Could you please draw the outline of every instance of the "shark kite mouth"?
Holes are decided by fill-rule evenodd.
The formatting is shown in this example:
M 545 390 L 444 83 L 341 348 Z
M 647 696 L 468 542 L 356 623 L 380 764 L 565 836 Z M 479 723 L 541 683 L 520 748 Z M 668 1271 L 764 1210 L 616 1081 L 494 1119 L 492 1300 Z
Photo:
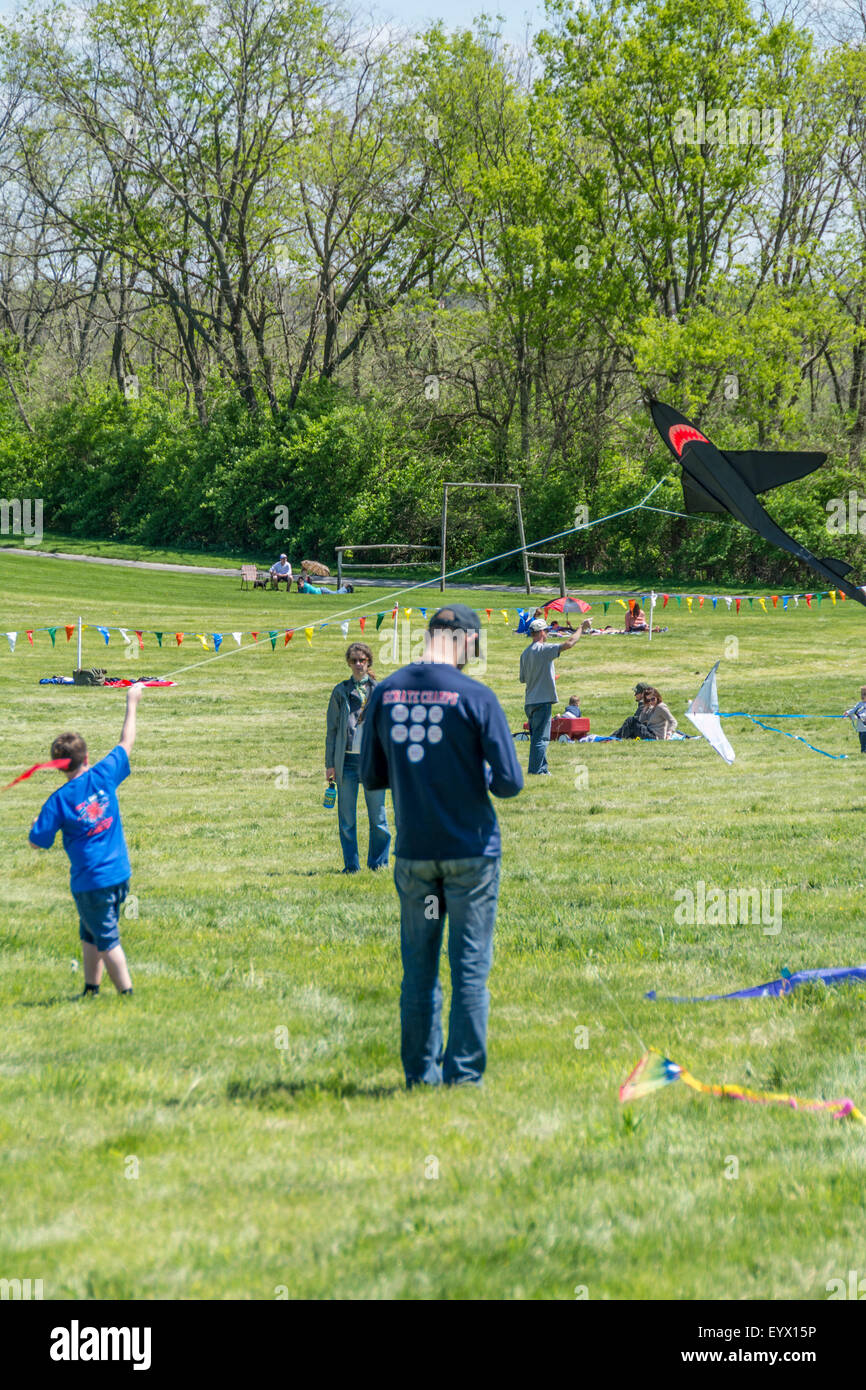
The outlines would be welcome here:
M 678 457 L 681 457 L 683 448 L 687 442 L 696 441 L 709 443 L 705 436 L 693 426 L 688 424 L 677 424 L 670 427 L 669 440 Z

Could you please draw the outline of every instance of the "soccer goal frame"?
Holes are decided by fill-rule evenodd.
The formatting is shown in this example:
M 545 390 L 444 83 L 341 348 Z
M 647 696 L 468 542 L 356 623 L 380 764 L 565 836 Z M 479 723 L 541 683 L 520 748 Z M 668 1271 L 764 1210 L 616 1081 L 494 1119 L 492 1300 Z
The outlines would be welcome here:
M 526 546 L 521 497 L 521 485 L 515 484 L 497 483 L 445 482 L 443 486 L 443 495 L 441 519 L 441 555 L 440 592 L 444 592 L 446 585 L 446 561 L 448 498 L 449 490 L 462 489 L 495 489 L 512 492 L 515 498 L 517 522 L 525 585 L 527 595 L 532 594 L 529 556 Z

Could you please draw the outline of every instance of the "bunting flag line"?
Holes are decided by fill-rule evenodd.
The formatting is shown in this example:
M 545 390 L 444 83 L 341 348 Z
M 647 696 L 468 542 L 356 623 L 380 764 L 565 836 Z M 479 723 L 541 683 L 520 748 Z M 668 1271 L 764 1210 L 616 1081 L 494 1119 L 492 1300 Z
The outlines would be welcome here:
M 738 616 L 741 612 L 743 601 L 747 600 L 751 611 L 757 607 L 764 614 L 788 614 L 792 600 L 794 610 L 798 609 L 801 597 L 810 613 L 820 608 L 824 599 L 829 598 L 834 608 L 848 597 L 840 590 L 801 593 L 757 595 L 720 595 L 659 593 L 663 610 L 675 599 L 679 609 L 684 599 L 689 615 L 707 611 L 705 605 L 708 598 L 714 615 L 723 599 L 727 613 L 733 608 Z M 28 645 L 35 646 L 35 634 L 46 633 L 54 647 L 58 630 L 62 627 L 69 642 L 78 624 L 65 623 L 26 629 Z M 126 647 L 132 645 L 133 639 L 129 629 L 101 624 L 82 624 L 82 628 L 92 627 L 102 638 L 106 646 L 110 645 L 111 634 L 117 631 Z M 144 650 L 146 636 L 153 635 L 160 650 L 163 645 L 164 631 L 145 629 L 133 629 L 140 650 Z M 210 651 L 209 638 L 213 641 L 214 650 L 219 655 L 224 633 L 199 634 L 195 637 L 206 651 Z M 545 611 L 555 608 L 565 611 L 575 604 L 583 611 L 585 606 L 582 600 L 568 598 L 543 603 Z M 374 614 L 363 614 L 358 617 L 359 629 L 364 633 L 368 617 L 375 616 L 375 627 L 379 631 L 388 614 L 384 611 Z M 618 595 L 603 599 L 602 605 L 605 616 L 614 601 L 625 610 L 634 600 L 626 601 Z M 346 637 L 351 628 L 351 620 L 345 619 L 338 622 L 342 636 Z M 238 649 L 243 646 L 243 631 L 232 631 L 232 636 Z M 503 607 L 500 612 L 506 625 L 512 622 L 512 611 Z M 311 631 L 322 631 L 330 625 L 326 620 L 313 624 Z M 181 646 L 187 634 L 178 631 L 174 634 L 177 647 Z M 404 615 L 408 621 L 415 610 L 411 607 L 403 607 Z M 417 610 L 426 621 L 428 609 L 420 606 Z M 390 615 L 393 621 L 400 612 L 396 604 Z M 492 609 L 484 608 L 488 623 L 492 620 Z M 254 643 L 258 643 L 259 633 L 254 631 L 250 633 Z M 16 647 L 10 641 L 10 655 L 15 653 Z M 641 602 L 645 605 L 648 599 L 644 596 Z
M 641 1059 L 619 1089 L 619 1100 L 624 1103 L 640 1099 L 654 1091 L 679 1080 L 694 1091 L 720 1099 L 737 1100 L 768 1105 L 780 1105 L 792 1109 L 813 1113 L 828 1112 L 838 1119 L 847 1118 L 858 1124 L 866 1124 L 866 1118 L 848 1098 L 836 1100 L 805 1100 L 786 1093 L 752 1091 L 738 1085 L 702 1083 L 684 1068 L 651 1048 Z

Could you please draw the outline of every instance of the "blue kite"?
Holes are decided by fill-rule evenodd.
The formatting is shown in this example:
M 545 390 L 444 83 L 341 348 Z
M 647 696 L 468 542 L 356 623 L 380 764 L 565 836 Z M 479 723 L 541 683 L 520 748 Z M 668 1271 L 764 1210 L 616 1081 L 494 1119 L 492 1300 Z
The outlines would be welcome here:
M 855 967 L 842 967 L 801 971 L 793 973 L 784 968 L 779 978 L 763 984 L 725 994 L 715 994 L 695 997 L 661 996 L 662 1002 L 691 1003 L 743 999 L 777 997 L 789 994 L 798 986 L 809 983 L 822 983 L 828 986 L 849 982 L 866 982 L 866 965 Z M 645 995 L 646 999 L 657 1002 L 659 997 L 654 989 Z

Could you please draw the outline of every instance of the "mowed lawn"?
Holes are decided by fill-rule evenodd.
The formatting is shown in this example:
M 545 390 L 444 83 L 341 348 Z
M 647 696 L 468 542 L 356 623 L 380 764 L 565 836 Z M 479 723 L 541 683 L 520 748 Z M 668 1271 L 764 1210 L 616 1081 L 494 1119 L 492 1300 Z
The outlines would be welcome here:
M 239 591 L 238 580 L 117 569 L 31 557 L 0 556 L 0 628 L 20 632 L 14 657 L 0 636 L 0 776 L 3 782 L 47 753 L 56 732 L 80 729 L 96 759 L 117 742 L 125 704 L 122 693 L 37 686 L 39 676 L 72 672 L 75 642 L 28 646 L 24 629 L 76 621 L 187 632 L 182 650 L 149 636 L 137 662 L 89 629 L 83 658 L 116 674 L 166 675 L 207 657 L 194 633 L 277 628 L 279 644 L 236 653 L 178 675 L 178 687 L 144 694 L 131 778 L 120 791 L 138 912 L 121 923 L 136 996 L 83 1001 L 76 925 L 62 848 L 39 855 L 26 844 L 30 822 L 58 779 L 44 772 L 0 796 L 3 869 L 0 911 L 0 1277 L 43 1279 L 45 1298 L 804 1298 L 825 1299 L 828 1279 L 866 1276 L 862 1198 L 866 1129 L 825 1116 L 702 1098 L 677 1085 L 624 1108 L 616 1092 L 646 1045 L 658 1047 L 702 1079 L 866 1103 L 865 989 L 813 990 L 780 1000 L 684 1005 L 645 1002 L 645 991 L 693 995 L 743 987 L 794 969 L 864 962 L 864 771 L 850 723 L 817 720 L 785 725 L 849 761 L 833 761 L 740 720 L 725 721 L 738 761 L 728 769 L 707 744 L 552 746 L 553 773 L 497 807 L 504 838 L 503 882 L 491 985 L 490 1062 L 485 1089 L 405 1094 L 399 1060 L 398 905 L 389 874 L 341 877 L 335 812 L 323 809 L 324 715 L 329 689 L 346 674 L 338 619 L 309 645 L 300 631 L 285 648 L 281 632 L 361 606 L 369 614 L 392 605 L 384 590 L 323 599 Z M 722 708 L 765 714 L 841 712 L 866 680 L 866 613 L 826 601 L 820 611 L 667 610 L 665 637 L 587 639 L 560 661 L 562 695 L 578 694 L 596 732 L 610 732 L 631 709 L 634 679 L 657 683 L 678 718 L 717 657 Z M 781 889 L 782 926 L 676 924 L 677 890 L 706 886 Z M 486 675 L 516 730 L 524 718 L 517 668 L 522 643 L 499 613 L 515 596 L 460 591 L 459 598 L 493 610 Z M 439 596 L 431 590 L 406 598 L 415 636 Z M 389 671 L 371 618 L 366 627 L 380 675 Z

